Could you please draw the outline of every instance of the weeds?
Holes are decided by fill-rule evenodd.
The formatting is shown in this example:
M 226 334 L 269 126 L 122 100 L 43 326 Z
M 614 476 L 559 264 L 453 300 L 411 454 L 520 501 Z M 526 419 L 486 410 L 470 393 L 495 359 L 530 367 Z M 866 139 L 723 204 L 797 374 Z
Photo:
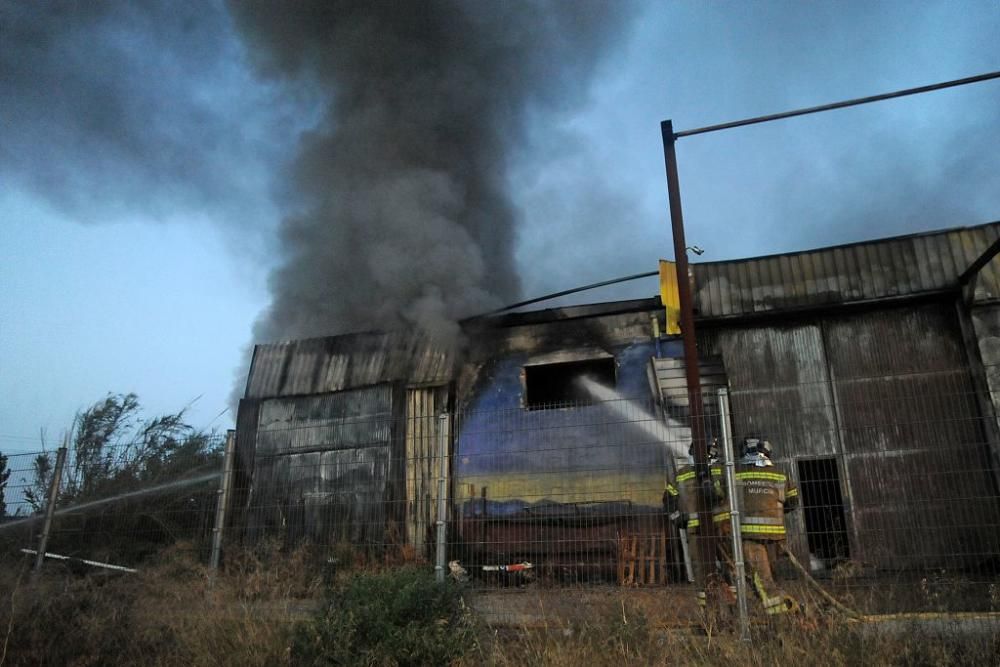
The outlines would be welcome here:
M 315 595 L 319 591 L 298 553 L 287 554 L 284 559 L 244 556 L 239 565 L 211 580 L 206 569 L 195 561 L 187 545 L 179 545 L 146 564 L 138 575 L 110 575 L 91 572 L 82 577 L 50 564 L 40 577 L 16 582 L 19 571 L 6 569 L 0 577 L 0 591 L 11 594 L 11 603 L 0 610 L 0 627 L 10 627 L 7 664 L 121 665 L 287 665 L 289 641 L 296 617 L 288 604 L 289 594 Z
M 346 578 L 329 593 L 323 609 L 313 620 L 298 627 L 295 633 L 292 654 L 296 663 L 322 665 L 397 665 L 401 667 L 429 665 L 447 665 L 464 655 L 472 646 L 474 637 L 471 620 L 464 607 L 458 586 L 451 582 L 439 586 L 427 570 L 412 566 L 380 573 L 362 573 Z
M 72 572 L 50 563 L 39 578 L 23 576 L 30 563 L 0 569 L 0 631 L 5 631 L 5 654 L 0 655 L 0 664 L 113 665 L 495 665 L 499 667 L 603 665 L 738 665 L 744 667 L 771 665 L 833 666 L 868 665 L 1000 665 L 1000 640 L 989 632 L 989 626 L 959 625 L 945 619 L 906 626 L 901 622 L 862 624 L 820 614 L 755 622 L 752 644 L 741 643 L 724 620 L 709 633 L 678 624 L 678 607 L 670 605 L 669 591 L 651 591 L 641 599 L 633 590 L 606 596 L 596 604 L 585 604 L 572 589 L 558 593 L 559 605 L 545 604 L 542 627 L 489 627 L 465 607 L 475 597 L 455 584 L 436 585 L 428 568 L 362 559 L 345 547 L 332 560 L 306 546 L 288 552 L 273 543 L 228 556 L 226 569 L 213 578 L 187 545 L 178 545 L 145 564 L 137 575 Z M 943 585 L 928 581 L 927 592 L 945 594 Z M 911 594 L 925 595 L 917 580 Z

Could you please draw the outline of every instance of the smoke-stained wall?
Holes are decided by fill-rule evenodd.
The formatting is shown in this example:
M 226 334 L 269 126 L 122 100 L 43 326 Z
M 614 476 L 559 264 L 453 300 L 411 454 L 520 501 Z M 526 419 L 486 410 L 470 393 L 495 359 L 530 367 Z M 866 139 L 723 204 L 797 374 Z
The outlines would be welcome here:
M 665 435 L 647 377 L 648 360 L 656 352 L 650 338 L 614 345 L 605 350 L 617 366 L 616 392 L 620 397 L 609 402 L 532 410 L 525 407 L 524 367 L 531 359 L 529 354 L 517 353 L 497 359 L 473 396 L 469 396 L 468 408 L 459 414 L 459 428 L 454 457 L 455 496 L 467 517 L 484 513 L 494 516 L 516 513 L 532 505 L 551 503 L 630 503 L 659 509 L 669 461 L 666 446 L 656 438 Z

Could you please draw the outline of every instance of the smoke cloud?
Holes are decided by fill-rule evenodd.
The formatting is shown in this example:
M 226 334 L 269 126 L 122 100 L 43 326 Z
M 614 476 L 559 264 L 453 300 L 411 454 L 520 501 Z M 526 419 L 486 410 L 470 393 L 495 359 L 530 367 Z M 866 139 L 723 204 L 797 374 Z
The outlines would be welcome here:
M 522 141 L 529 115 L 567 109 L 587 98 L 588 83 L 603 54 L 623 35 L 631 9 L 624 4 L 595 1 L 567 3 L 513 2 L 509 3 L 346 1 L 284 4 L 234 2 L 229 5 L 262 73 L 321 91 L 329 101 L 318 127 L 303 136 L 293 175 L 301 203 L 280 225 L 281 261 L 271 278 L 272 304 L 256 325 L 256 340 L 286 339 L 361 330 L 414 327 L 445 341 L 456 340 L 457 319 L 501 304 L 520 294 L 513 256 L 517 221 L 508 182 L 508 168 Z
M 269 166 L 281 161 L 282 145 L 293 142 L 294 131 L 287 131 L 290 109 L 273 90 L 254 82 L 223 4 L 190 0 L 131 3 L 97 0 L 82 2 L 0 2 L 0 174 L 7 187 L 29 193 L 75 222 L 99 222 L 138 219 L 196 218 L 237 224 L 243 228 L 267 228 L 259 191 L 268 189 Z M 233 111 L 239 109 L 240 123 L 233 123 Z

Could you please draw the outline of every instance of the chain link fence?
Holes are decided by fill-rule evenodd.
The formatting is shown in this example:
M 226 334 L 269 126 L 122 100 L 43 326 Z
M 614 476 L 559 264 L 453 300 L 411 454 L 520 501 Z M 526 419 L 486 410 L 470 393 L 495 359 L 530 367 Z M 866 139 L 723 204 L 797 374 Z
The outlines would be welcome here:
M 8 476 L 4 490 L 5 512 L 0 522 L 0 539 L 5 559 L 28 557 L 35 560 L 44 536 L 46 561 L 81 572 L 93 569 L 132 569 L 169 545 L 194 550 L 203 558 L 209 551 L 221 468 L 224 435 L 198 435 L 154 444 L 147 440 L 107 445 L 95 450 L 67 447 L 64 463 L 60 465 L 60 450 L 8 455 L 7 464 Z
M 985 613 L 1000 611 L 1000 440 L 990 398 L 975 390 L 965 370 L 842 379 L 814 384 L 770 385 L 731 394 L 722 415 L 717 391 L 706 392 L 705 428 L 709 441 L 732 446 L 736 461 L 706 470 L 715 512 L 702 517 L 670 507 L 664 492 L 688 471 L 690 434 L 685 408 L 648 398 L 619 398 L 600 385 L 580 401 L 500 410 L 452 409 L 441 399 L 409 404 L 406 418 L 361 405 L 296 425 L 289 419 L 258 420 L 256 440 L 237 444 L 231 464 L 223 465 L 223 438 L 213 436 L 182 442 L 168 459 L 145 455 L 133 443 L 115 446 L 89 458 L 69 452 L 45 551 L 71 569 L 101 568 L 101 564 L 135 568 L 168 545 L 192 550 L 203 563 L 211 561 L 213 529 L 224 529 L 223 567 L 226 553 L 267 543 L 288 551 L 308 547 L 319 569 L 422 563 L 482 591 L 553 594 L 575 591 L 576 599 L 624 592 L 688 621 L 699 619 L 698 592 L 705 587 L 717 606 L 736 614 L 738 581 L 747 581 L 749 616 L 765 616 L 777 597 L 805 615 L 824 608 L 854 616 L 916 612 Z M 9 455 L 0 538 L 4 559 L 33 558 L 41 538 L 56 459 L 53 452 Z M 770 534 L 747 532 L 733 541 L 730 513 L 737 510 L 747 522 L 763 482 L 782 487 Z M 744 437 L 767 439 L 773 448 L 771 467 L 739 461 Z M 746 580 L 736 574 L 745 560 Z

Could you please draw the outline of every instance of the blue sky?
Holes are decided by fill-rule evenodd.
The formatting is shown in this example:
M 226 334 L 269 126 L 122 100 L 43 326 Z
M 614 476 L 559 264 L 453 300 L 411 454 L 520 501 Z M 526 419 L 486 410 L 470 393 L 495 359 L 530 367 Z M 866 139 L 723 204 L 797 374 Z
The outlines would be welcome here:
M 136 14 L 142 5 L 121 5 L 96 19 L 72 15 L 42 24 L 75 36 L 51 40 L 51 53 L 0 46 L 0 70 L 12 63 L 20 76 L 0 79 L 0 203 L 0 452 L 38 450 L 41 427 L 52 445 L 75 412 L 111 392 L 137 392 L 149 415 L 188 407 L 194 426 L 228 427 L 233 415 L 223 414 L 255 322 L 270 301 L 269 274 L 283 259 L 274 237 L 295 196 L 287 175 L 305 130 L 316 125 L 322 96 L 314 89 L 258 75 L 223 6 L 196 3 L 178 11 L 177 24 Z M 643 4 L 585 84 L 590 89 L 570 107 L 531 109 L 525 139 L 512 151 L 506 177 L 518 219 L 514 257 L 525 296 L 650 269 L 670 251 L 659 122 L 668 117 L 681 129 L 1000 70 L 1000 6 L 996 2 L 930 3 L 684 3 Z M 688 241 L 706 248 L 705 260 L 750 256 L 1000 219 L 1000 81 L 680 141 L 678 151 Z M 587 295 L 588 301 L 653 295 L 656 285 L 645 283 Z M 105 95 L 124 100 L 110 115 L 94 113 Z M 93 133 L 93 127 L 121 121 L 131 132 Z M 0 21 L 32 21 L 16 13 L 4 2 Z M 65 80 L 85 93 L 65 98 Z M 180 19 L 197 17 L 197 31 Z

